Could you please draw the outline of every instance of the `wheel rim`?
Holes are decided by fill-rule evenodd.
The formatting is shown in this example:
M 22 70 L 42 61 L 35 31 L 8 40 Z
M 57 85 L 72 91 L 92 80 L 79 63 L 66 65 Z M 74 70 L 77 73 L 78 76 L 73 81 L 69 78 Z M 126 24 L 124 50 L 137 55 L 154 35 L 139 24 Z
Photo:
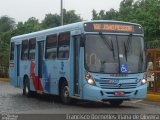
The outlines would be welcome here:
M 69 91 L 69 87 L 68 86 L 64 86 L 62 92 L 63 92 L 62 95 L 62 99 L 63 103 L 68 104 L 70 103 L 70 99 L 69 95 L 70 95 Z
M 64 89 L 63 94 L 64 98 L 68 98 L 69 96 L 69 90 L 67 86 L 65 86 Z
M 27 85 L 26 84 L 25 91 L 28 96 L 29 90 Z
M 29 82 L 28 78 L 25 79 L 24 90 L 24 94 L 27 96 L 29 96 L 30 93 Z

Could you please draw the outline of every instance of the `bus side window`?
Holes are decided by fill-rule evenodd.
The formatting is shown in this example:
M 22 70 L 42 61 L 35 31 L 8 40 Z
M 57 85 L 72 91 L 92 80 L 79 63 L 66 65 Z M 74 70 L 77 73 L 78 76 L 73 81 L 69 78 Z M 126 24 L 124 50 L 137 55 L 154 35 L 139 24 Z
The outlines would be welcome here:
M 29 40 L 29 60 L 34 60 L 35 58 L 35 54 L 36 42 L 36 38 L 33 38 Z
M 70 44 L 70 32 L 67 32 L 59 34 L 58 43 L 58 58 L 67 59 L 69 58 L 69 54 Z
M 21 60 L 27 60 L 28 58 L 28 40 L 23 40 L 22 43 L 22 47 L 21 56 Z
M 14 60 L 14 45 L 15 45 L 12 41 L 10 48 L 10 60 Z
M 57 35 L 55 34 L 56 35 L 51 35 L 47 36 L 46 43 L 45 56 L 46 59 L 56 59 L 57 55 Z

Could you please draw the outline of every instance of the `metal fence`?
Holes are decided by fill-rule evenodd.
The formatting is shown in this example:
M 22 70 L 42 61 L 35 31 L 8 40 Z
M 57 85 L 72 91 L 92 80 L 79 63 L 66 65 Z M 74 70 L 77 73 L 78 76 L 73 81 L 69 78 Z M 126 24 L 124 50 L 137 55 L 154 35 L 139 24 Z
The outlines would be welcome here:
M 147 72 L 148 88 L 148 92 L 156 93 L 160 93 L 160 49 L 147 49 L 146 53 L 147 59 Z

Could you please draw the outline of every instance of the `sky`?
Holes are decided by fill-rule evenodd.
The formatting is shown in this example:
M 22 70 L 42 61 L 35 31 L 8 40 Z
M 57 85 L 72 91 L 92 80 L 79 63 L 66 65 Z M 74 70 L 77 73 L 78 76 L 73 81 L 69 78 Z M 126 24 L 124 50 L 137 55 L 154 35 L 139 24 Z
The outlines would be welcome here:
M 23 21 L 23 22 L 28 20 L 28 18 L 33 17 L 34 17 L 40 20 L 40 21 L 44 19 L 45 15 L 46 14 L 50 13 L 55 14 L 55 13 L 60 14 L 60 1 L 62 0 L 0 0 L 0 16 L 7 15 L 10 17 L 14 18 L 16 22 Z M 63 8 L 65 8 L 67 10 L 75 10 L 75 13 L 79 15 L 84 19 L 82 20 L 91 20 L 92 16 L 92 10 L 94 9 L 98 12 L 101 10 L 109 11 L 112 7 L 113 8 L 118 11 L 120 3 L 123 0 L 63 0 Z

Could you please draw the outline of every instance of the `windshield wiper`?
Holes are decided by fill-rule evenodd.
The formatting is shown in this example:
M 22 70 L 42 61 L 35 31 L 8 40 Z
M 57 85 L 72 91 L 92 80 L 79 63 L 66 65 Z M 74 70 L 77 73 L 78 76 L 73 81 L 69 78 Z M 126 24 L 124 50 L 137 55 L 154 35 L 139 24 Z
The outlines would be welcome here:
M 131 46 L 132 36 L 132 35 L 133 34 L 129 34 L 127 41 L 127 47 L 126 45 L 127 51 L 128 53 Z
M 127 46 L 124 40 L 124 47 L 126 62 L 127 60 L 127 54 L 129 51 L 131 46 L 132 34 L 129 34 L 127 41 Z
M 100 38 L 101 37 L 105 44 L 106 45 L 107 45 L 110 50 L 111 50 L 113 54 L 113 58 L 115 59 L 114 49 L 112 39 L 111 41 L 111 45 L 109 41 L 109 40 L 105 37 L 106 36 L 101 33 L 100 34 Z
M 127 47 L 124 41 L 124 48 L 126 61 L 127 61 Z
M 113 43 L 111 39 L 112 49 L 113 57 L 115 60 L 115 56 L 113 44 Z
M 112 47 L 109 42 L 107 38 L 106 40 L 106 37 L 102 34 L 100 34 L 100 36 L 103 40 L 106 46 L 107 45 L 108 46 L 111 51 L 112 49 Z

